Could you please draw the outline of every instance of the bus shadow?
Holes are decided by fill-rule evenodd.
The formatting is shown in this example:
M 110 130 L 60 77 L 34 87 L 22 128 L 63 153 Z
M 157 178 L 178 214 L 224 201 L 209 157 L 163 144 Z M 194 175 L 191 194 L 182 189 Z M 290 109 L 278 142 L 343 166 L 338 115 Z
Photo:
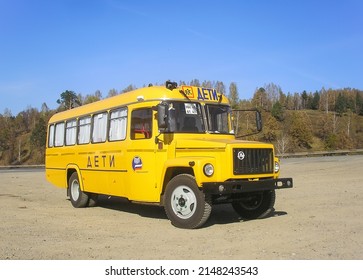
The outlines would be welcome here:
M 154 205 L 147 205 L 132 203 L 126 199 L 118 197 L 111 197 L 100 195 L 98 200 L 97 207 L 134 214 L 143 217 L 155 219 L 168 219 L 165 212 L 163 207 L 158 206 Z M 216 225 L 237 223 L 246 222 L 250 222 L 254 220 L 243 220 L 234 210 L 230 204 L 223 204 L 219 205 L 213 205 L 211 214 L 208 220 L 201 228 L 207 228 Z M 289 214 L 284 211 L 278 211 L 274 210 L 274 211 L 264 218 L 262 219 L 268 219 L 283 216 Z
M 97 206 L 102 208 L 124 212 L 138 215 L 144 217 L 158 219 L 167 219 L 166 213 L 162 207 L 154 205 L 149 205 L 139 204 L 133 203 L 124 198 L 116 197 L 111 197 L 100 195 L 98 199 Z
M 254 220 L 245 220 L 240 217 L 234 210 L 230 204 L 222 204 L 220 205 L 213 205 L 212 212 L 209 219 L 203 227 L 205 228 L 220 224 L 228 224 L 246 222 L 251 222 Z M 270 214 L 263 218 L 264 219 L 268 219 L 283 216 L 288 214 L 287 212 L 283 211 L 279 211 L 273 210 Z

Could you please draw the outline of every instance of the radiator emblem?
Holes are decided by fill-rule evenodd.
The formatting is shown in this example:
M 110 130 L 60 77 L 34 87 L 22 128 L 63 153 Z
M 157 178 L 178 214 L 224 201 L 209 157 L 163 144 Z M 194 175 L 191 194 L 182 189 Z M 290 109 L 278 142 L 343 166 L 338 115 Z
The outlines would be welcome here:
M 245 157 L 245 153 L 243 151 L 239 151 L 237 155 L 238 159 L 242 161 Z

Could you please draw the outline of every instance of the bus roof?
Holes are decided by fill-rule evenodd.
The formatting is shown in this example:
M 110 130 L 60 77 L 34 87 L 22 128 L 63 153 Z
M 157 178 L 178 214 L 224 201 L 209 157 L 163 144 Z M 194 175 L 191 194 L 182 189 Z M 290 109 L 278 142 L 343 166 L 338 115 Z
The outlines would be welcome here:
M 216 103 L 229 104 L 227 97 L 224 95 L 219 93 L 214 89 L 182 85 L 182 86 L 169 89 L 167 87 L 159 86 L 151 86 L 138 89 L 111 97 L 95 102 L 57 113 L 48 121 L 51 123 L 97 112 L 105 111 L 110 109 L 129 105 L 135 103 L 159 100 L 180 100 L 205 103 Z

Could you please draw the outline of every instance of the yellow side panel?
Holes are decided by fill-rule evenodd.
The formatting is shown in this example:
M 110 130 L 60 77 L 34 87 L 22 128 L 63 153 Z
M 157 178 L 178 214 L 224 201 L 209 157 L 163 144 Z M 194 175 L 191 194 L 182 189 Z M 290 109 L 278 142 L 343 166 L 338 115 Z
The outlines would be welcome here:
M 126 196 L 125 189 L 125 177 L 127 173 L 126 167 L 125 156 L 123 150 L 108 150 L 110 151 L 82 153 L 82 157 L 79 161 L 84 191 L 95 193 L 119 196 Z
M 160 197 L 156 182 L 155 174 L 156 170 L 155 153 L 153 149 L 131 149 L 127 151 L 126 161 L 129 163 L 129 167 L 127 171 L 126 184 L 126 193 L 130 200 L 144 201 L 151 202 L 158 202 Z
M 46 172 L 46 177 L 49 182 L 58 187 L 63 188 L 67 188 L 66 176 L 66 172 L 65 170 L 57 169 L 48 169 L 47 167 Z

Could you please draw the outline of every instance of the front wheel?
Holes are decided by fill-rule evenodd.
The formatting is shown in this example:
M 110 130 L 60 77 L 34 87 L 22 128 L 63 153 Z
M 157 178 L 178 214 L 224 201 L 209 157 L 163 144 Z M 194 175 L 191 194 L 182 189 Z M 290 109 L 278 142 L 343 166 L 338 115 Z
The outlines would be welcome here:
M 174 226 L 181 228 L 191 229 L 201 227 L 206 222 L 210 215 L 211 211 L 211 201 L 210 196 L 206 196 L 202 191 L 200 191 L 193 176 L 186 174 L 180 174 L 171 179 L 167 185 L 164 198 L 164 203 L 165 211 L 169 219 Z
M 254 219 L 263 218 L 270 214 L 273 210 L 273 208 L 275 201 L 275 191 L 273 190 L 271 191 L 267 191 L 252 193 L 245 197 L 243 201 L 233 202 L 232 206 L 237 213 L 239 214 L 242 219 Z
M 89 195 L 84 192 L 80 189 L 80 185 L 77 172 L 74 172 L 69 179 L 68 185 L 69 189 L 70 198 L 72 205 L 76 208 L 80 208 L 85 207 L 88 205 L 89 199 Z

